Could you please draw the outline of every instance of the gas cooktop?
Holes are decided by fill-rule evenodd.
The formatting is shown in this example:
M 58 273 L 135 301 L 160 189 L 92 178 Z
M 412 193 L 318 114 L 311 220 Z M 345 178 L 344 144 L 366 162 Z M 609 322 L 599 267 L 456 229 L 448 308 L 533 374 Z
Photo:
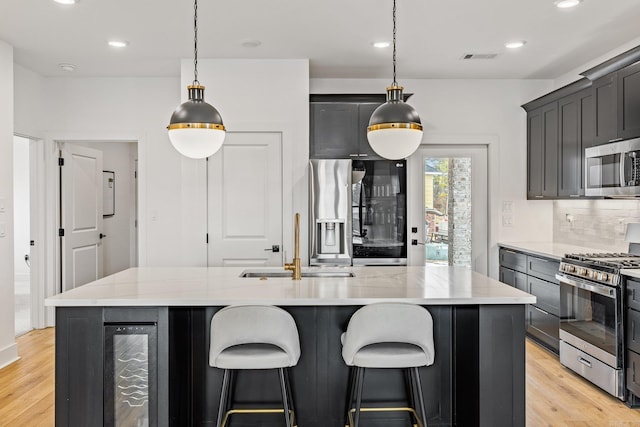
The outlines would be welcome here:
M 640 255 L 625 253 L 593 253 L 591 254 L 569 254 L 565 255 L 564 261 L 568 262 L 577 261 L 583 265 L 590 265 L 594 267 L 599 266 L 616 269 L 631 268 L 640 268 Z
M 586 254 L 566 254 L 561 263 L 559 273 L 580 278 L 610 286 L 618 286 L 620 283 L 620 277 L 619 273 L 621 269 L 627 269 L 640 268 L 640 255 L 625 253 L 588 253 Z

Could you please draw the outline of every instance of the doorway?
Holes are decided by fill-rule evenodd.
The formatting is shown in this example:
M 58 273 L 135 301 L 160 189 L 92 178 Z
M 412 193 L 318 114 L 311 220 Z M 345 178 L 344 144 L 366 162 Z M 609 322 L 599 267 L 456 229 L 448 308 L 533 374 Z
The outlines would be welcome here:
M 60 201 L 61 207 L 60 228 L 64 230 L 60 239 L 61 284 L 64 291 L 137 265 L 137 142 L 119 141 L 68 141 L 58 143 L 63 160 L 60 170 Z
M 31 233 L 30 170 L 30 139 L 19 136 L 14 136 L 13 147 L 13 177 L 14 237 L 14 285 L 15 295 L 14 299 L 15 309 L 15 335 L 19 336 L 33 329 L 32 315 L 31 268 L 30 262 L 31 258 Z
M 483 145 L 465 146 L 451 145 L 449 146 L 423 146 L 417 153 L 421 163 L 415 179 L 420 179 L 423 189 L 422 196 L 424 252 L 423 262 L 428 265 L 433 264 L 467 267 L 486 275 L 488 271 L 488 182 L 487 147 Z

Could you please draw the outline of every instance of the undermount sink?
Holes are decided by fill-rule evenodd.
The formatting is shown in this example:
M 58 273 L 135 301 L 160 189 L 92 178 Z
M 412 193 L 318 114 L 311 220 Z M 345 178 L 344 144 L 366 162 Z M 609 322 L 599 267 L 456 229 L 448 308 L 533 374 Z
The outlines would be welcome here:
M 266 271 L 254 270 L 245 270 L 240 275 L 241 278 L 272 278 L 291 277 L 292 273 L 289 271 L 284 271 L 270 270 Z M 338 278 L 355 277 L 355 274 L 349 271 L 340 271 L 330 270 L 326 271 L 316 270 L 307 271 L 303 270 L 301 273 L 302 277 L 314 278 L 318 277 L 325 278 Z

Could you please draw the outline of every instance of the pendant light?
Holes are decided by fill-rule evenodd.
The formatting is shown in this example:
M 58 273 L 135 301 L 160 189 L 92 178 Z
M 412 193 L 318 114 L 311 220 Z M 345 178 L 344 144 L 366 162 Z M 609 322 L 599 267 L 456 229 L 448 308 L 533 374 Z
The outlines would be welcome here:
M 367 130 L 367 138 L 372 149 L 379 155 L 384 158 L 395 160 L 408 157 L 416 151 L 420 144 L 423 134 L 421 122 L 418 114 L 413 107 L 405 103 L 403 97 L 403 87 L 398 85 L 396 78 L 396 0 L 393 0 L 393 81 L 391 86 L 387 87 L 387 100 L 375 110 L 371 116 Z
M 199 84 L 197 67 L 198 59 L 197 30 L 197 13 L 198 1 L 194 0 L 194 79 L 192 84 L 188 86 L 188 100 L 180 105 L 172 114 L 169 126 L 167 127 L 170 141 L 176 150 L 186 157 L 197 159 L 209 157 L 218 151 L 222 145 L 225 137 L 225 128 L 220 114 L 214 107 L 204 101 L 204 86 Z

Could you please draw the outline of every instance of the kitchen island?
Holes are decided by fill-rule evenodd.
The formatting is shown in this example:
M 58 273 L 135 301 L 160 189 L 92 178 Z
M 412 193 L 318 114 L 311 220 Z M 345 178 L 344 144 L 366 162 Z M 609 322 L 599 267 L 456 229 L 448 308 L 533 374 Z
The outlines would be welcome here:
M 298 365 L 291 370 L 298 426 L 343 426 L 348 370 L 341 358 L 340 334 L 345 330 L 350 316 L 362 305 L 387 301 L 401 301 L 426 306 L 434 318 L 435 364 L 420 369 L 429 426 L 445 425 L 474 426 L 525 426 L 524 391 L 524 304 L 535 303 L 535 297 L 464 268 L 450 267 L 356 267 L 345 269 L 305 269 L 302 274 L 320 272 L 322 277 L 304 277 L 298 282 L 285 277 L 264 277 L 280 269 L 264 269 L 254 278 L 239 277 L 250 268 L 138 268 L 130 269 L 47 299 L 47 305 L 56 307 L 56 426 L 100 426 L 113 417 L 114 393 L 110 383 L 109 330 L 153 327 L 149 341 L 154 365 L 149 367 L 149 407 L 151 426 L 194 426 L 215 425 L 222 373 L 208 366 L 209 330 L 211 317 L 219 308 L 234 304 L 270 304 L 282 307 L 293 315 L 299 329 L 302 355 Z M 271 408 L 278 403 L 279 391 L 270 371 L 239 373 L 235 401 L 241 405 L 267 401 Z M 373 370 L 367 377 L 366 399 L 385 406 L 404 406 L 403 379 L 399 371 Z M 369 425 L 387 426 L 404 425 L 401 415 L 384 414 Z M 265 416 L 260 425 L 279 425 L 279 418 Z M 240 416 L 232 420 L 231 427 L 255 420 Z M 355 277 L 330 277 L 332 272 L 352 272 Z

